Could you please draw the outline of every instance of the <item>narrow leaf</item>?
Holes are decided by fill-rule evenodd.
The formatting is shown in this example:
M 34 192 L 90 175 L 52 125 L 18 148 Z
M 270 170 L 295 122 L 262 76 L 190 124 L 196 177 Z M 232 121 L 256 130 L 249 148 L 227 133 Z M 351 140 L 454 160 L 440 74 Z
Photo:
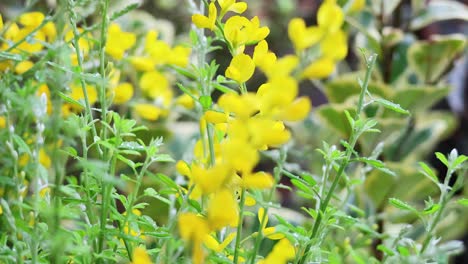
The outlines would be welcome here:
M 381 98 L 376 98 L 373 100 L 386 108 L 398 113 L 409 115 L 411 113 L 407 110 L 403 109 L 400 105 L 389 101 Z

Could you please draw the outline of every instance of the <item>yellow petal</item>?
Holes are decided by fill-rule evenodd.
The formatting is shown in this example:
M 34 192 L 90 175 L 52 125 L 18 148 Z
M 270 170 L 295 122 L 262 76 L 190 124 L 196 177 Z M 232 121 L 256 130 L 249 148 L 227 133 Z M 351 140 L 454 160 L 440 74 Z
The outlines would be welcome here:
M 331 59 L 336 61 L 344 59 L 346 57 L 348 50 L 347 41 L 347 37 L 345 32 L 341 30 L 338 30 L 333 33 L 328 34 L 323 40 L 320 44 L 320 48 L 323 57 L 327 57 Z
M 28 60 L 27 61 L 23 61 L 17 64 L 15 68 L 15 72 L 20 75 L 26 72 L 34 66 L 34 63 Z
M 44 19 L 45 18 L 44 14 L 43 14 L 39 12 L 28 12 L 30 13 L 25 13 L 20 16 L 19 19 L 20 24 L 27 27 L 36 27 L 40 25 Z
M 252 197 L 253 196 L 247 195 L 245 199 L 245 205 L 248 206 L 254 206 L 256 204 L 256 200 Z
M 132 98 L 134 89 L 133 88 L 132 84 L 130 83 L 125 82 L 118 85 L 114 88 L 113 87 L 114 97 L 113 103 L 118 104 L 122 104 L 127 102 Z
M 244 175 L 242 181 L 243 179 L 243 185 L 245 188 L 262 189 L 267 189 L 272 187 L 274 183 L 274 179 L 273 178 L 270 174 L 263 172 L 256 172 L 256 173 L 248 175 Z
M 326 58 L 322 58 L 318 60 L 313 62 L 308 66 L 306 68 L 302 73 L 301 76 L 302 78 L 319 79 L 328 77 L 334 71 L 335 67 L 335 63 L 332 59 Z
M 132 57 L 130 58 L 130 62 L 137 70 L 144 71 L 150 71 L 155 69 L 156 63 L 155 61 L 150 58 L 144 57 Z
M 280 120 L 289 121 L 300 121 L 307 117 L 310 111 L 311 107 L 311 103 L 309 98 L 307 97 L 301 97 L 297 99 L 294 102 L 288 106 L 280 113 L 278 117 Z
M 239 83 L 243 83 L 250 79 L 251 78 L 253 74 L 255 69 L 255 65 L 251 57 L 245 54 L 239 54 L 235 56 L 234 56 L 228 68 L 227 68 L 225 73 L 226 77 L 230 78 L 234 80 Z
M 227 115 L 224 113 L 219 112 L 211 110 L 209 110 L 204 113 L 204 116 L 207 122 L 215 124 L 219 123 L 223 123 L 227 122 Z
M 353 13 L 354 12 L 358 12 L 364 9 L 364 8 L 366 4 L 366 0 L 354 0 L 352 5 L 349 10 L 349 12 Z
M 262 229 L 263 231 L 268 223 L 268 215 L 269 214 L 265 215 L 265 209 L 262 207 L 260 207 L 258 211 L 258 215 L 257 215 L 259 223 L 262 224 Z
M 133 259 L 132 264 L 151 264 L 152 262 L 147 252 L 144 248 L 140 247 L 136 247 L 133 251 L 132 258 Z
M 223 228 L 228 226 L 235 227 L 238 225 L 238 207 L 237 202 L 232 192 L 226 189 L 222 189 L 213 195 L 210 200 L 208 207 L 207 217 L 211 227 L 215 230 L 219 230 Z
M 317 14 L 317 22 L 320 27 L 330 32 L 334 32 L 341 28 L 343 24 L 344 20 L 344 16 L 343 12 L 338 4 L 334 1 L 325 1 L 320 7 Z
M 208 17 L 200 14 L 196 14 L 192 16 L 192 22 L 199 28 L 207 28 L 211 30 L 215 28 L 216 17 L 217 15 L 217 11 L 216 7 L 213 2 L 209 4 Z
M 179 160 L 176 164 L 176 168 L 177 172 L 181 174 L 182 175 L 187 176 L 189 179 L 191 176 L 191 171 L 189 166 L 185 161 L 181 160 Z
M 157 120 L 161 115 L 162 111 L 161 109 L 151 104 L 139 103 L 141 104 L 136 104 L 134 107 L 135 112 L 141 117 L 144 119 L 148 120 L 153 121 Z
M 195 105 L 195 103 L 192 97 L 187 94 L 183 94 L 178 97 L 177 96 L 176 102 L 177 104 L 182 106 L 188 109 L 193 109 Z
M 212 250 L 216 252 L 220 252 L 221 251 L 219 242 L 211 235 L 206 235 L 203 241 L 204 244 L 207 248 Z

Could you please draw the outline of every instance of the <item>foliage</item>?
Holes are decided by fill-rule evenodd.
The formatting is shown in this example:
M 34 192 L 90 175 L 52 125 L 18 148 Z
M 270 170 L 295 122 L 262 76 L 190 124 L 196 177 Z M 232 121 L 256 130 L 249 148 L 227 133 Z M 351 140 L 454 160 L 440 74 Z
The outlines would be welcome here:
M 435 21 L 467 18 L 466 7 L 453 1 L 411 2 L 411 20 L 406 26 L 400 17 L 403 1 L 326 0 L 318 7 L 316 24 L 308 26 L 303 18 L 292 18 L 285 29 L 289 38 L 290 54 L 280 56 L 271 50 L 270 28 L 249 13 L 252 5 L 234 0 L 188 1 L 184 6 L 192 15 L 191 31 L 175 41 L 170 31 L 138 8 L 139 4 L 115 5 L 110 1 L 59 0 L 51 12 L 43 12 L 33 3 L 16 17 L 0 16 L 0 149 L 4 150 L 0 157 L 0 263 L 276 263 L 381 263 L 448 262 L 451 256 L 463 251 L 463 244 L 453 239 L 465 232 L 467 227 L 455 223 L 467 215 L 466 189 L 467 157 L 455 150 L 447 154 L 436 152 L 436 157 L 447 169 L 444 178 L 424 161 L 437 143 L 452 132 L 457 124 L 451 113 L 432 110 L 433 105 L 449 93 L 450 87 L 444 80 L 454 61 L 466 50 L 466 40 L 464 35 L 435 36 L 430 40 L 419 40 L 413 32 Z M 300 85 L 311 82 L 321 88 L 329 103 L 311 109 L 311 98 L 301 95 Z M 356 52 L 349 39 L 355 39 L 359 48 L 359 70 L 352 72 L 343 66 L 348 55 Z M 226 67 L 213 58 L 214 51 L 224 50 L 229 58 Z M 284 192 L 294 196 L 294 206 L 285 206 Z M 264 78 L 260 85 L 254 84 L 257 74 Z M 288 4 L 278 0 L 280 8 L 288 10 Z

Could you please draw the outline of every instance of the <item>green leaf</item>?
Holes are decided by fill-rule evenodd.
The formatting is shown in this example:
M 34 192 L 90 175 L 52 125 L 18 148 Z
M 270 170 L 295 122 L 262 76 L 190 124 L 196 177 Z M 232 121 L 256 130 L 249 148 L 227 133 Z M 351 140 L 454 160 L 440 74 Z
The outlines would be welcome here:
M 435 153 L 435 154 L 438 160 L 439 159 L 445 166 L 449 167 L 449 163 L 446 157 L 442 153 L 438 152 Z
M 456 169 L 460 166 L 459 165 L 463 164 L 467 159 L 468 161 L 468 157 L 464 155 L 459 155 L 461 156 L 458 156 L 452 164 L 453 169 L 457 170 Z
M 110 20 L 111 21 L 112 21 L 124 15 L 137 8 L 138 8 L 139 4 L 137 3 L 133 3 L 128 5 L 124 8 L 123 9 L 116 12 L 112 13 Z
M 428 165 L 423 162 L 419 162 L 419 164 L 423 171 L 421 172 L 426 176 L 432 181 L 437 184 L 439 183 L 439 182 L 438 178 L 434 172 Z
M 408 58 L 410 67 L 418 76 L 422 80 L 426 83 L 434 83 L 447 71 L 452 64 L 453 60 L 461 54 L 465 48 L 466 40 L 464 36 L 460 34 L 451 34 L 453 35 L 435 36 L 430 39 L 432 40 L 415 42 L 408 50 Z
M 69 103 L 82 108 L 84 109 L 84 105 L 77 101 L 73 99 L 67 95 L 61 92 L 58 92 L 59 96 L 65 101 L 68 103 Z
M 451 89 L 449 86 L 436 87 L 432 86 L 406 86 L 401 89 L 397 90 L 392 100 L 394 102 L 400 105 L 402 108 L 406 109 L 412 113 L 426 111 L 446 96 L 448 95 Z
M 203 108 L 204 109 L 209 109 L 211 107 L 212 103 L 212 98 L 209 96 L 207 96 L 203 95 L 205 96 L 200 96 L 199 101 Z
M 409 249 L 403 246 L 398 246 L 397 249 L 400 254 L 401 255 L 405 257 L 406 257 L 410 256 L 410 252 Z
M 175 161 L 170 155 L 166 154 L 158 154 L 155 156 L 151 158 L 153 159 L 150 159 L 154 162 L 175 162 Z
M 148 187 L 150 188 L 146 188 L 144 191 L 144 195 L 152 197 L 154 197 L 158 195 L 158 193 L 154 188 Z
M 382 161 L 374 159 L 361 157 L 362 158 L 358 158 L 357 161 L 360 161 L 365 163 L 375 168 L 384 168 L 385 166 L 385 165 Z
M 468 200 L 467 198 L 464 198 L 460 199 L 456 202 L 459 204 L 463 206 L 468 207 Z
M 407 110 L 403 109 L 400 105 L 389 101 L 381 98 L 374 98 L 374 101 L 378 103 L 386 108 L 398 113 L 409 115 L 411 113 Z
M 382 244 L 381 244 L 377 246 L 377 250 L 381 251 L 387 255 L 389 256 L 393 256 L 394 254 L 394 252 L 390 249 L 384 245 Z
M 393 205 L 394 206 L 399 209 L 412 211 L 414 212 L 418 211 L 415 208 L 405 202 L 402 201 L 396 198 L 389 198 L 389 203 Z
M 146 188 L 144 191 L 144 195 L 147 196 L 157 199 L 169 205 L 171 204 L 171 201 L 168 199 L 158 194 L 158 192 L 152 188 Z
M 433 214 L 439 210 L 441 206 L 439 205 L 441 204 L 433 204 L 427 207 L 423 210 L 423 214 L 428 215 Z
M 345 110 L 350 111 L 350 114 L 353 115 L 355 111 L 351 106 L 347 106 L 340 104 L 325 104 L 317 108 L 315 113 L 316 113 L 319 119 L 329 127 L 333 129 L 337 132 L 341 134 L 341 136 L 345 137 L 350 136 L 351 128 L 344 112 Z
M 291 183 L 300 190 L 301 190 L 306 193 L 310 194 L 311 193 L 310 188 L 307 184 L 299 180 L 295 179 L 291 179 Z
M 468 21 L 468 9 L 465 4 L 456 2 L 456 1 L 439 0 L 437 1 L 430 1 L 428 5 L 425 8 L 421 8 L 420 12 L 412 20 L 409 27 L 413 30 L 417 30 L 422 28 L 432 23 L 445 20 L 458 19 Z
M 323 89 L 325 93 L 330 102 L 335 103 L 343 103 L 352 96 L 357 96 L 361 93 L 361 88 L 359 84 L 356 80 L 359 76 L 364 74 L 361 72 L 354 72 L 341 77 L 326 84 L 326 89 Z M 370 82 L 368 86 L 368 90 L 371 94 L 379 97 L 388 98 L 392 97 L 393 93 L 391 88 L 385 84 L 377 82 Z

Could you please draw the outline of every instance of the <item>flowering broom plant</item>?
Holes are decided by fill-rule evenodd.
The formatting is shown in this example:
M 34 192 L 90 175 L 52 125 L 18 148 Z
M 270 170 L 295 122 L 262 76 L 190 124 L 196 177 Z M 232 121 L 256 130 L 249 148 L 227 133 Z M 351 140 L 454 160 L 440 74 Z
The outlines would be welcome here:
M 435 152 L 436 160 L 446 168 L 439 172 L 425 160 L 437 144 L 455 130 L 456 122 L 453 113 L 433 111 L 431 107 L 451 91 L 444 78 L 466 46 L 464 35 L 439 36 L 429 41 L 415 39 L 415 31 L 436 21 L 454 18 L 468 20 L 466 7 L 449 0 L 429 3 L 425 12 L 422 1 L 413 1 L 408 10 L 414 14 L 408 26 L 391 17 L 404 9 L 403 1 L 326 0 L 317 2 L 314 22 L 293 13 L 294 5 L 281 1 L 275 4 L 288 20 L 278 29 L 258 7 L 258 1 L 215 0 L 159 1 L 110 1 L 60 0 L 53 3 L 49 1 L 30 1 L 18 9 L 0 5 L 0 178 L 0 263 L 260 263 L 264 264 L 309 263 L 447 263 L 464 249 L 458 240 L 468 227 L 452 224 L 467 215 L 466 181 L 468 157 L 455 149 L 448 153 Z M 172 22 L 156 16 L 177 11 L 184 20 L 180 29 Z M 307 87 L 321 92 L 327 99 L 314 108 Z M 426 60 L 434 48 L 440 52 L 440 59 Z M 278 42 L 288 48 L 275 52 Z M 446 8 L 457 12 L 445 13 Z

